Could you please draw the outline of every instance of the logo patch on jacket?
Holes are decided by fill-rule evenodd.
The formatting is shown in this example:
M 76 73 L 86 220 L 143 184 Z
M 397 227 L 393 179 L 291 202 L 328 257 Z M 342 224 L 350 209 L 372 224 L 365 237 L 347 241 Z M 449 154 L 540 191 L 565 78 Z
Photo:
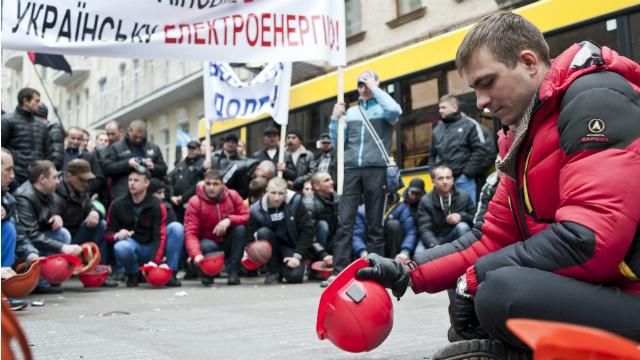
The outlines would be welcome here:
M 604 132 L 606 125 L 604 120 L 598 118 L 594 118 L 589 120 L 587 124 L 587 132 L 586 136 L 582 137 L 581 140 L 582 143 L 595 142 L 608 143 L 609 139 Z

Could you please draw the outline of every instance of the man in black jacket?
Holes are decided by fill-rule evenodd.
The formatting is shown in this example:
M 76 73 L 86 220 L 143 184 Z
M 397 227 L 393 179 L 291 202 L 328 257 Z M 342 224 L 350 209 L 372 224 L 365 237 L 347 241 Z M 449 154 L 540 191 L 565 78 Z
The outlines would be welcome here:
M 84 137 L 83 129 L 76 127 L 72 127 L 68 129 L 66 138 L 67 144 L 66 148 L 64 150 L 64 160 L 62 168 L 62 171 L 65 171 L 69 162 L 75 159 L 83 159 L 87 161 L 91 167 L 91 171 L 94 175 L 94 179 L 90 181 L 88 191 L 89 194 L 94 194 L 99 192 L 105 184 L 105 178 L 100 164 L 95 154 L 82 149 L 82 144 Z
M 78 255 L 83 251 L 79 245 L 71 245 L 71 236 L 68 230 L 63 227 L 63 219 L 56 212 L 54 193 L 59 182 L 58 173 L 53 163 L 47 160 L 39 160 L 32 163 L 30 167 L 29 181 L 22 184 L 15 192 L 18 216 L 17 229 L 19 233 L 23 233 L 27 238 L 38 250 L 41 256 L 63 253 L 74 255 Z M 50 287 L 42 278 L 36 291 L 42 293 L 60 293 L 62 289 Z
M 334 182 L 328 172 L 318 171 L 313 174 L 310 181 L 313 189 L 313 193 L 310 197 L 304 198 L 304 203 L 314 224 L 316 241 L 326 248 L 332 250 L 333 248 L 333 242 L 337 225 L 338 201 L 338 196 L 334 190 Z
M 1 141 L 3 146 L 10 150 L 13 156 L 15 171 L 15 179 L 11 187 L 12 193 L 21 184 L 29 178 L 29 172 L 28 168 L 32 161 L 36 160 L 47 159 L 46 152 L 48 148 L 48 133 L 47 126 L 42 122 L 35 119 L 34 115 L 39 111 L 40 105 L 40 95 L 38 91 L 30 88 L 22 88 L 18 94 L 18 105 L 13 113 L 7 113 L 2 116 L 1 127 Z
M 40 103 L 39 110 L 34 115 L 35 118 L 45 124 L 47 128 L 47 134 L 48 138 L 47 147 L 44 151 L 45 157 L 53 162 L 57 169 L 61 169 L 63 164 L 64 156 L 64 146 L 65 132 L 64 128 L 60 122 L 50 122 L 48 119 L 49 112 L 47 107 L 44 103 Z
M 264 149 L 257 151 L 253 154 L 252 158 L 260 160 L 270 160 L 276 165 L 279 158 L 279 149 L 280 133 L 278 129 L 272 126 L 269 126 L 264 129 L 263 134 Z
M 418 222 L 417 226 L 420 240 L 415 252 L 450 242 L 456 239 L 471 229 L 475 209 L 468 194 L 455 188 L 451 169 L 446 166 L 442 165 L 434 168 L 431 172 L 434 189 L 429 193 L 423 196 L 418 207 Z
M 298 129 L 292 128 L 287 131 L 286 144 L 287 149 L 285 153 L 284 162 L 278 165 L 278 170 L 283 171 L 284 177 L 287 181 L 290 189 L 297 191 L 302 191 L 304 184 L 311 176 L 311 164 L 314 158 L 313 153 L 307 150 L 303 144 L 303 137 L 301 132 Z
M 321 171 L 329 173 L 332 179 L 336 179 L 337 175 L 337 160 L 336 153 L 333 148 L 330 135 L 327 133 L 322 133 L 318 141 L 320 152 L 316 155 L 312 161 L 310 166 L 310 170 L 312 174 L 316 172 Z
M 269 241 L 272 246 L 272 255 L 266 267 L 269 273 L 265 279 L 265 284 L 272 284 L 283 279 L 290 283 L 302 283 L 305 271 L 305 259 L 308 255 L 313 243 L 313 224 L 299 194 L 287 190 L 287 182 L 281 178 L 273 178 L 268 183 L 266 195 L 259 201 L 250 206 L 250 216 L 248 227 L 249 241 L 260 239 Z
M 478 122 L 461 113 L 457 98 L 452 95 L 445 95 L 440 98 L 439 111 L 442 118 L 442 123 L 436 126 L 433 131 L 432 141 L 429 162 L 431 168 L 440 165 L 447 165 L 452 171 L 455 178 L 455 184 L 458 189 L 466 192 L 471 198 L 474 204 L 476 203 L 476 187 L 475 178 L 486 170 L 486 165 L 491 163 L 495 157 L 496 152 L 492 137 L 486 138 L 485 133 Z
M 105 235 L 107 241 L 115 242 L 114 248 L 115 256 L 119 264 L 124 267 L 127 278 L 126 287 L 136 287 L 138 283 L 139 265 L 146 263 L 153 263 L 158 265 L 164 262 L 166 256 L 167 265 L 173 269 L 173 274 L 168 286 L 181 286 L 180 282 L 176 277 L 177 267 L 181 253 L 181 244 L 171 244 L 167 242 L 167 233 L 166 228 L 167 210 L 160 200 L 147 191 L 150 184 L 151 176 L 149 170 L 141 165 L 132 170 L 128 177 L 128 193 L 112 202 L 107 218 L 107 229 Z
M 142 166 L 149 170 L 152 176 L 160 179 L 166 175 L 167 167 L 159 147 L 146 139 L 146 123 L 142 120 L 134 120 L 130 124 L 124 139 L 112 144 L 108 149 L 106 156 L 103 161 L 103 170 L 105 175 L 112 177 L 111 194 L 111 201 L 115 201 L 116 198 L 127 194 L 127 190 L 128 174 L 135 168 Z
M 169 199 L 177 218 L 179 222 L 183 222 L 185 210 L 184 206 L 195 193 L 196 184 L 203 179 L 204 170 L 203 165 L 205 158 L 201 153 L 200 147 L 200 143 L 196 141 L 191 141 L 187 144 L 188 152 L 187 157 L 179 162 L 174 169 L 169 174 L 169 180 L 171 195 Z

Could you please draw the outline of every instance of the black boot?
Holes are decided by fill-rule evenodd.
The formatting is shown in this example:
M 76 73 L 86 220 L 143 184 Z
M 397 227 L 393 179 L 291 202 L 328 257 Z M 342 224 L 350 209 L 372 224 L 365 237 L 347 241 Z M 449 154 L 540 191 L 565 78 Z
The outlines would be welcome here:
M 201 280 L 202 285 L 206 286 L 206 287 L 210 286 L 214 284 L 214 277 L 207 276 L 203 276 L 202 275 Z
M 132 274 L 127 276 L 126 281 L 126 287 L 138 287 L 139 279 L 139 277 L 137 273 L 136 274 Z
M 171 277 L 169 281 L 166 285 L 166 286 L 173 287 L 181 287 L 181 282 L 176 276 L 174 272 Z
M 240 285 L 241 283 L 238 272 L 237 271 L 233 271 L 229 273 L 229 275 L 227 283 L 229 285 Z
M 514 349 L 506 346 L 500 342 L 495 340 L 481 339 L 475 339 L 471 340 L 459 341 L 450 344 L 436 352 L 433 356 L 433 360 L 464 360 L 468 359 L 499 360 L 531 360 L 532 356 L 530 352 L 526 352 Z
M 270 285 L 270 284 L 274 284 L 283 280 L 280 279 L 282 279 L 281 275 L 276 273 L 269 273 L 265 278 L 265 284 Z

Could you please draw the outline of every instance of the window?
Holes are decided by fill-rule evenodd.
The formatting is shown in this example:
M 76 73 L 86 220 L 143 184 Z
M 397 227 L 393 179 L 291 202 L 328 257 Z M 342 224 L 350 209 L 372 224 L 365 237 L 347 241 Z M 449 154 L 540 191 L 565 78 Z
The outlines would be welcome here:
M 601 46 L 607 46 L 614 50 L 618 51 L 617 23 L 615 19 L 610 19 L 589 25 L 549 36 L 546 39 L 549 45 L 550 51 L 550 55 L 553 59 L 573 44 L 588 40 L 592 41 Z
M 422 0 L 396 0 L 396 4 L 397 14 L 398 17 L 409 13 L 422 7 Z
M 357 34 L 362 31 L 361 6 L 359 0 L 346 0 L 345 5 L 346 29 L 346 36 L 349 37 Z
M 637 62 L 640 62 L 640 13 L 636 13 L 629 16 L 630 32 L 631 43 L 632 49 L 631 58 Z

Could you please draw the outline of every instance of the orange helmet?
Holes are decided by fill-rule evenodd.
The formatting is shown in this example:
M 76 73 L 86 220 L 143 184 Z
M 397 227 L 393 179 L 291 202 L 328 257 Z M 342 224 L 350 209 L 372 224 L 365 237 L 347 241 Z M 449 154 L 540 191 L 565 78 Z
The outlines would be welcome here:
M 85 288 L 89 288 L 98 287 L 102 286 L 106 280 L 111 270 L 110 266 L 102 265 L 98 265 L 95 270 L 87 271 L 83 272 L 79 274 L 79 278 Z
M 37 286 L 40 275 L 40 259 L 33 260 L 27 269 L 25 263 L 19 264 L 16 268 L 17 275 L 5 280 L 2 280 L 2 291 L 8 298 L 19 298 L 24 297 L 31 293 L 36 286 Z
M 368 266 L 368 262 L 363 259 L 357 259 L 340 273 L 323 292 L 320 300 L 317 319 L 316 330 L 319 340 L 328 339 L 342 350 L 355 353 L 360 352 L 371 351 L 380 345 L 388 336 L 393 326 L 393 306 L 389 295 L 384 287 L 377 282 L 360 280 L 355 278 L 355 274 L 358 269 Z
M 161 287 L 167 284 L 171 278 L 173 270 L 169 268 L 165 268 L 151 265 L 145 265 L 140 267 L 143 275 L 149 284 L 155 287 Z
M 79 265 L 74 268 L 73 274 L 76 275 L 93 270 L 98 266 L 100 262 L 101 256 L 98 246 L 92 242 L 86 242 L 81 245 L 82 249 L 82 252 L 80 256 L 81 262 Z
M 223 270 L 224 264 L 224 252 L 217 252 L 209 254 L 204 258 L 200 261 L 199 265 L 200 269 L 205 275 L 210 276 L 217 276 Z
M 56 254 L 54 255 L 48 256 L 41 258 L 40 265 L 41 276 L 47 281 L 52 284 L 60 284 L 69 279 L 73 274 L 74 268 L 80 265 L 81 261 L 78 257 L 67 254 Z
M 270 242 L 266 240 L 256 240 L 247 245 L 246 248 L 247 255 L 250 261 L 259 267 L 267 263 L 271 257 L 272 253 L 272 248 Z

